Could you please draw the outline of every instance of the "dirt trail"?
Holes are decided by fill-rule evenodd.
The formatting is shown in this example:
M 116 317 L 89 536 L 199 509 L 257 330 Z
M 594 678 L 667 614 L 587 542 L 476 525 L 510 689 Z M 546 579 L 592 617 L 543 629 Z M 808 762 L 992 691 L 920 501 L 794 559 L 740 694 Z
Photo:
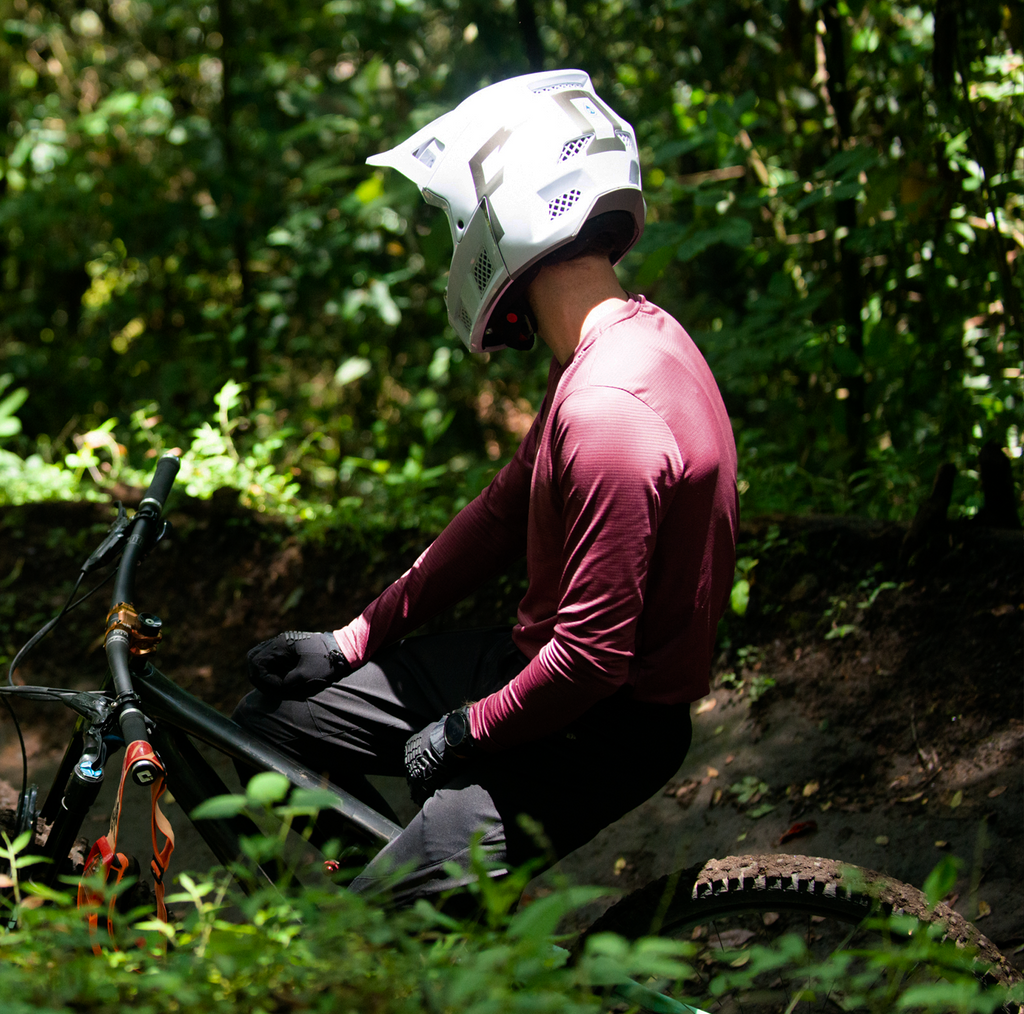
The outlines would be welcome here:
M 903 528 L 847 519 L 779 517 L 744 524 L 740 555 L 755 561 L 747 615 L 727 617 L 710 697 L 694 707 L 694 744 L 683 768 L 662 793 L 607 830 L 530 887 L 542 892 L 553 875 L 628 889 L 674 868 L 719 854 L 780 851 L 828 856 L 876 869 L 919 886 L 946 851 L 963 860 L 962 874 L 950 900 L 1021 967 L 1024 938 L 1024 720 L 1024 536 L 959 523 L 912 573 L 897 568 Z M 345 621 L 412 561 L 421 546 L 401 536 L 371 550 L 354 546 L 304 547 L 283 529 L 263 524 L 219 501 L 185 503 L 172 513 L 178 534 L 151 554 L 136 605 L 161 613 L 167 632 L 157 665 L 187 689 L 225 711 L 247 690 L 239 661 L 255 641 L 287 628 L 323 629 Z M 110 509 L 87 504 L 0 510 L 0 653 L 11 653 L 59 605 L 75 571 L 108 524 Z M 100 646 L 104 593 L 69 618 L 63 633 L 40 647 L 22 680 L 83 689 L 98 686 L 104 667 Z M 521 572 L 495 583 L 432 624 L 433 628 L 492 624 L 511 620 L 522 584 Z M 72 723 L 51 706 L 20 706 L 33 772 L 54 766 Z M 20 781 L 20 759 L 8 719 L 0 719 L 0 779 Z M 174 859 L 178 870 L 206 859 L 187 842 Z M 801 836 L 779 843 L 793 825 L 805 825 Z M 384 788 L 402 804 L 402 786 L 393 782 Z

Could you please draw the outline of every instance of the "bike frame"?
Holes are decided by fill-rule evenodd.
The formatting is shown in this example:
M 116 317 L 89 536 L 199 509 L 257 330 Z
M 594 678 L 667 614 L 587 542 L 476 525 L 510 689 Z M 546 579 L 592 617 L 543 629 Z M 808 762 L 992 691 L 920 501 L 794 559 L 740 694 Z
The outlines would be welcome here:
M 109 756 L 124 744 L 126 751 L 125 772 L 139 785 L 152 785 L 162 777 L 189 817 L 202 801 L 229 791 L 191 739 L 203 741 L 250 770 L 278 772 L 297 788 L 327 790 L 331 803 L 320 812 L 315 828 L 325 841 L 324 825 L 365 841 L 383 847 L 403 830 L 397 823 L 196 699 L 157 670 L 148 659 L 160 640 L 162 624 L 156 615 L 137 612 L 133 604 L 136 566 L 169 527 L 160 515 L 181 463 L 175 454 L 166 454 L 159 460 L 153 479 L 130 522 L 123 509 L 103 542 L 84 564 L 79 578 L 120 556 L 106 626 L 105 647 L 109 669 L 100 693 L 73 693 L 38 687 L 10 687 L 10 692 L 37 699 L 60 699 L 79 713 L 78 722 L 39 816 L 51 824 L 48 837 L 38 852 L 52 860 L 44 876 L 54 884 L 100 790 Z M 245 818 L 210 819 L 191 821 L 219 861 L 227 865 L 241 858 L 240 837 L 255 830 Z M 34 785 L 18 808 L 28 816 L 27 826 L 34 822 L 35 792 Z
M 324 814 L 332 813 L 363 841 L 383 847 L 400 833 L 403 828 L 355 797 L 279 751 L 182 689 L 148 662 L 133 675 L 133 684 L 138 700 L 136 705 L 148 720 L 150 740 L 164 766 L 168 787 L 187 815 L 206 799 L 231 792 L 191 740 L 198 739 L 247 767 L 282 774 L 294 787 L 327 790 L 334 800 Z M 53 825 L 41 852 L 54 861 L 46 873 L 52 881 L 59 877 L 61 861 L 67 856 L 99 791 L 103 776 L 83 780 L 78 768 L 86 746 L 89 720 L 81 716 L 39 816 Z M 220 863 L 227 865 L 241 858 L 239 838 L 255 829 L 242 818 L 216 818 L 196 820 L 191 821 Z

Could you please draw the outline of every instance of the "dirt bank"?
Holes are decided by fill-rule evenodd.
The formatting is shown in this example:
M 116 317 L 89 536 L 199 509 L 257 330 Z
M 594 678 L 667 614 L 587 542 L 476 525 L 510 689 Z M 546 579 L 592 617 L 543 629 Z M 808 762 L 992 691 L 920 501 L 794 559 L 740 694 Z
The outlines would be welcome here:
M 750 604 L 743 618 L 732 613 L 723 626 L 712 694 L 694 708 L 695 740 L 687 763 L 662 793 L 560 864 L 553 874 L 627 889 L 673 868 L 715 855 L 777 850 L 842 858 L 919 885 L 945 851 L 963 859 L 963 874 L 950 899 L 1019 965 L 1024 938 L 1024 787 L 1024 679 L 1024 538 L 963 522 L 909 572 L 898 567 L 903 528 L 843 519 L 778 517 L 744 524 L 741 554 L 750 564 Z M 161 614 L 167 631 L 157 665 L 191 692 L 227 711 L 246 689 L 240 660 L 254 642 L 286 628 L 321 629 L 343 623 L 409 564 L 421 547 L 414 536 L 394 536 L 384 545 L 304 545 L 282 528 L 261 523 L 217 501 L 181 503 L 171 514 L 177 534 L 154 550 L 142 573 L 136 605 Z M 0 510 L 0 654 L 9 654 L 60 605 L 79 563 L 98 542 L 110 518 L 109 508 L 86 504 Z M 21 681 L 84 689 L 97 687 L 104 671 L 101 638 L 106 591 L 70 616 L 61 633 L 48 639 L 21 672 Z M 510 621 L 524 577 L 519 572 L 496 582 L 431 625 L 435 628 Z M 71 719 L 49 706 L 20 705 L 32 770 L 41 772 L 57 763 Z M 0 777 L 18 783 L 21 763 L 8 719 L 1 719 Z M 203 862 L 203 851 L 182 849 L 175 863 Z M 782 840 L 798 824 L 802 834 Z

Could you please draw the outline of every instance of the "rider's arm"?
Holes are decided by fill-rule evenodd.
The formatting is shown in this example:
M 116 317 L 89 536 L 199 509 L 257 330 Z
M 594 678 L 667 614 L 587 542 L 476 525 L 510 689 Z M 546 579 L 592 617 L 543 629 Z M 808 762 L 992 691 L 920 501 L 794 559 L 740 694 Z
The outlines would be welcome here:
M 355 669 L 382 647 L 406 635 L 449 606 L 457 602 L 525 553 L 530 481 L 540 415 L 515 454 L 483 492 L 460 511 L 414 564 L 349 624 L 334 632 L 345 657 Z
M 485 750 L 496 750 L 542 736 L 564 726 L 628 681 L 650 562 L 661 519 L 673 497 L 684 467 L 678 445 L 666 424 L 636 397 L 619 389 L 601 387 L 576 391 L 559 406 L 551 441 L 550 495 L 535 496 L 536 523 L 549 526 L 548 537 L 561 544 L 561 560 L 552 562 L 551 582 L 557 582 L 557 608 L 552 635 L 525 669 L 503 689 L 475 703 L 471 709 L 472 733 Z M 546 561 L 533 559 L 537 549 L 531 527 L 530 581 Z M 547 470 L 538 460 L 538 486 Z

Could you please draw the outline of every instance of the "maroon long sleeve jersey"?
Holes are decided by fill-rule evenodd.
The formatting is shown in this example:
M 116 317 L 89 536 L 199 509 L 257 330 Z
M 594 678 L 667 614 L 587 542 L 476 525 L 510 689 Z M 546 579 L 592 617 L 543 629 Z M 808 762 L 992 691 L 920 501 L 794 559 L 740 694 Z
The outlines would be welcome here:
M 461 598 L 525 553 L 529 587 L 520 605 L 512 639 L 531 661 L 505 688 L 471 705 L 472 733 L 484 749 L 497 750 L 553 732 L 626 683 L 639 701 L 670 703 L 690 702 L 706 695 L 717 624 L 727 603 L 734 573 L 738 509 L 735 447 L 729 419 L 711 371 L 687 333 L 671 316 L 642 297 L 634 297 L 590 328 L 565 366 L 553 359 L 543 406 L 515 455 L 480 495 L 465 507 L 405 574 L 382 593 L 362 614 L 335 634 L 347 659 L 355 666 Z

